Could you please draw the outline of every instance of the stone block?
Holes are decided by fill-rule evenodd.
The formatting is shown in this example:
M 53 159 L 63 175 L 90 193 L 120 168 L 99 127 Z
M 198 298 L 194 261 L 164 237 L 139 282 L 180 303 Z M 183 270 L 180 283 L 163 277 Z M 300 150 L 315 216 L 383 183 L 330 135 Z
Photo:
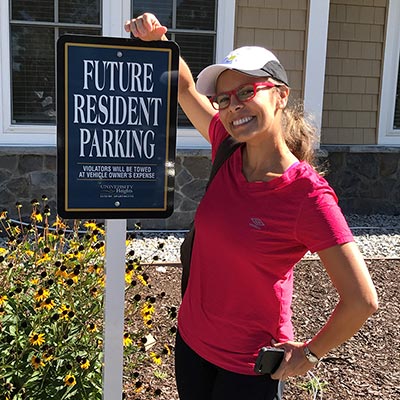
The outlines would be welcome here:
M 400 169 L 400 163 L 398 154 L 381 154 L 379 157 L 379 171 L 381 176 L 384 177 L 394 177 L 399 173 Z
M 34 171 L 42 171 L 43 169 L 43 156 L 37 155 L 21 155 L 19 156 L 18 165 L 18 171 L 21 175 Z
M 0 170 L 6 170 L 12 172 L 16 170 L 18 163 L 18 156 L 12 155 L 9 156 L 5 155 L 1 155 L 0 158 Z

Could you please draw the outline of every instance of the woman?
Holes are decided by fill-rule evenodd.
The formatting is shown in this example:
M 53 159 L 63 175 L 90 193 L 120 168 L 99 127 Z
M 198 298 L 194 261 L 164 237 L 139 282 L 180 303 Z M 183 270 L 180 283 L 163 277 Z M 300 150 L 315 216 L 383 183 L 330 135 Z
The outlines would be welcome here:
M 280 399 L 280 385 L 286 378 L 306 373 L 329 351 L 351 337 L 377 308 L 377 296 L 366 266 L 338 205 L 335 193 L 313 167 L 312 129 L 301 116 L 286 109 L 290 90 L 285 70 L 275 56 L 264 48 L 248 46 L 232 51 L 222 63 L 207 67 L 200 73 L 196 85 L 186 64 L 181 58 L 179 76 L 179 103 L 195 127 L 212 145 L 212 157 L 227 134 L 242 144 L 220 169 L 199 205 L 195 218 L 196 236 L 193 248 L 189 283 L 180 308 L 176 349 L 176 376 L 179 395 L 182 400 Z M 317 252 L 340 297 L 338 304 L 323 328 L 318 332 L 310 331 L 310 339 L 306 343 L 294 341 L 290 310 L 293 282 L 293 267 L 308 250 Z M 147 13 L 125 23 L 126 31 L 143 40 L 166 40 L 167 28 L 161 25 L 154 15 Z M 270 375 L 256 375 L 254 365 L 260 347 L 272 345 L 285 350 L 284 358 L 277 370 Z

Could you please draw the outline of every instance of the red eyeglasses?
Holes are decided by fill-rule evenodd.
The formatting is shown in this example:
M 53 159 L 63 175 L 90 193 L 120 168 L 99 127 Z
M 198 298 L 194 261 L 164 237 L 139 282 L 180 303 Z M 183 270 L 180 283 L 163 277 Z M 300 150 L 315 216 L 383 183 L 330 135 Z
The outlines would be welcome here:
M 264 89 L 268 89 L 276 86 L 274 83 L 267 81 L 263 82 L 257 82 L 245 84 L 240 86 L 234 90 L 220 93 L 210 98 L 210 101 L 214 109 L 218 110 L 222 110 L 227 108 L 230 104 L 231 100 L 231 96 L 234 95 L 238 101 L 243 102 L 249 101 L 254 98 L 258 90 Z

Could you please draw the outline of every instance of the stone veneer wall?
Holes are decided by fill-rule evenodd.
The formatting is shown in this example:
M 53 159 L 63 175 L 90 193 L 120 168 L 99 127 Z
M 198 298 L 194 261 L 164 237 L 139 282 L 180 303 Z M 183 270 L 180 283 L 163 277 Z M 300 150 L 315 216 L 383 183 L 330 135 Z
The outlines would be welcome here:
M 374 146 L 322 146 L 321 159 L 327 166 L 328 171 L 326 178 L 334 188 L 340 200 L 340 205 L 345 213 L 400 215 L 400 148 L 393 148 Z M 22 213 L 24 218 L 28 218 L 31 210 L 30 201 L 34 198 L 40 200 L 43 194 L 48 197 L 53 216 L 56 212 L 56 148 L 36 148 L 0 147 L 0 210 L 8 208 L 10 217 L 15 219 L 17 215 L 15 205 L 17 201 L 23 204 Z M 176 163 L 175 210 L 172 216 L 167 219 L 154 219 L 142 220 L 142 229 L 187 229 L 192 219 L 198 203 L 202 196 L 210 173 L 210 159 L 208 150 L 181 150 L 177 152 Z M 137 220 L 128 220 L 128 229 L 132 227 Z

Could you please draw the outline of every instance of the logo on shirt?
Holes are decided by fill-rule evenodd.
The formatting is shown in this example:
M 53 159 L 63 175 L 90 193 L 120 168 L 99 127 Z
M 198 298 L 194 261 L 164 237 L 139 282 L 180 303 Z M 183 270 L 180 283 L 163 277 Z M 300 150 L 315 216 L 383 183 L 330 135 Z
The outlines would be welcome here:
M 266 226 L 265 225 L 263 221 L 259 218 L 254 217 L 250 218 L 249 226 L 258 230 L 262 230 L 261 229 Z

